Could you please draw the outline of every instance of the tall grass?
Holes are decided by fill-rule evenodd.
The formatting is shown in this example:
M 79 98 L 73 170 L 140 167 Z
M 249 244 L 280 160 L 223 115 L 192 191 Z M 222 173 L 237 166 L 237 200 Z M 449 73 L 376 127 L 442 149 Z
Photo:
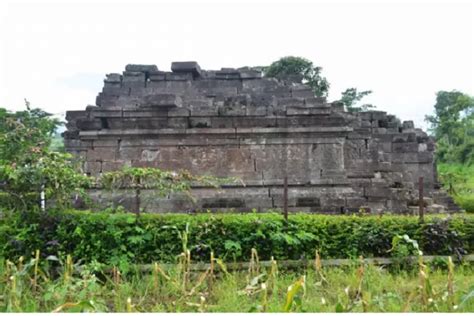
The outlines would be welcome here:
M 137 268 L 124 275 L 115 267 L 109 271 L 94 271 L 91 266 L 80 265 L 69 256 L 62 258 L 44 258 L 38 253 L 28 262 L 19 261 L 14 263 L 0 258 L 0 312 L 72 312 L 76 311 L 141 312 L 284 312 L 403 312 L 474 311 L 474 268 L 470 265 L 455 265 L 450 259 L 444 269 L 433 269 L 421 259 L 412 269 L 391 271 L 383 267 L 368 264 L 361 258 L 348 267 L 324 267 L 318 252 L 315 253 L 314 266 L 306 269 L 288 270 L 278 265 L 274 259 L 269 267 L 261 266 L 255 249 L 248 270 L 229 272 L 221 260 L 211 255 L 210 264 L 204 272 L 197 272 L 190 269 L 191 257 L 185 253 L 181 265 L 165 268 L 154 262 L 150 273 Z

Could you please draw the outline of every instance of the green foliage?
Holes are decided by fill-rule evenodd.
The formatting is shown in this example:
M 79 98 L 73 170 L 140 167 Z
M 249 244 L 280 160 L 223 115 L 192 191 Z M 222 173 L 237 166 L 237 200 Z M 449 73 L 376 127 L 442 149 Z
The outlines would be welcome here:
M 448 193 L 453 197 L 455 201 L 460 207 L 468 212 L 474 213 L 474 165 L 452 164 L 440 163 L 438 166 L 439 179 Z
M 441 162 L 472 164 L 474 161 L 474 98 L 468 95 L 458 91 L 439 91 L 437 95 L 434 115 L 426 116 L 425 120 L 431 124 L 431 131 L 434 135 L 437 141 L 437 159 Z
M 372 93 L 372 91 L 370 90 L 358 92 L 356 88 L 349 88 L 347 89 L 341 93 L 341 98 L 339 101 L 343 103 L 345 107 L 348 112 L 358 112 L 367 111 L 374 108 L 376 107 L 370 104 L 364 104 L 360 106 L 357 106 L 357 103 L 363 98 L 368 95 Z
M 51 139 L 50 150 L 56 152 L 65 152 L 64 140 L 61 134 L 56 133 Z
M 417 241 L 412 239 L 406 234 L 402 235 L 404 236 L 399 235 L 395 235 L 392 240 L 392 247 L 389 251 L 393 254 L 398 257 L 405 257 L 415 255 L 419 256 L 423 255 L 422 251 L 420 250 L 419 245 Z
M 431 131 L 435 137 L 437 142 L 436 158 L 439 163 L 438 170 L 440 181 L 459 206 L 469 212 L 474 212 L 474 98 L 468 95 L 458 91 L 439 91 L 437 95 L 434 114 L 425 118 L 431 125 Z
M 182 192 L 190 190 L 192 184 L 198 183 L 202 185 L 213 187 L 218 187 L 221 183 L 231 181 L 228 179 L 221 179 L 210 176 L 197 176 L 193 175 L 186 170 L 182 170 L 178 172 L 162 170 L 158 168 L 139 168 L 125 167 L 120 170 L 104 173 L 98 179 L 101 186 L 106 189 L 121 189 L 125 188 L 138 189 L 156 189 L 158 196 L 165 196 L 173 192 Z
M 327 96 L 330 85 L 326 78 L 321 75 L 322 67 L 314 66 L 313 62 L 305 58 L 290 56 L 283 57 L 276 61 L 266 68 L 264 73 L 266 77 L 282 78 L 289 77 L 300 77 L 304 83 L 310 86 L 313 90 L 316 96 Z
M 184 192 L 190 199 L 194 199 L 190 192 L 193 185 L 199 185 L 209 187 L 218 188 L 221 184 L 234 182 L 239 180 L 232 178 L 218 178 L 211 176 L 198 176 L 192 175 L 188 170 L 181 170 L 177 172 L 173 171 L 167 171 L 156 168 L 134 168 L 125 166 L 120 170 L 104 173 L 98 179 L 98 185 L 107 190 L 112 190 L 131 189 L 135 191 L 135 198 L 137 202 L 136 209 L 137 214 L 140 210 L 140 202 L 141 200 L 140 193 L 142 189 L 153 189 L 152 194 L 149 198 L 159 197 L 163 197 L 175 192 Z
M 52 201 L 56 207 L 69 207 L 73 193 L 83 195 L 85 194 L 84 190 L 89 184 L 90 180 L 79 172 L 77 164 L 69 154 L 50 151 L 51 138 L 59 122 L 47 113 L 39 109 L 30 109 L 28 102 L 26 110 L 12 113 L 0 107 L 0 177 L 1 181 L 0 186 L 0 207 L 7 209 L 21 209 L 25 210 L 39 205 L 40 193 L 44 189 L 46 199 Z
M 212 250 L 218 257 L 241 261 L 250 259 L 252 247 L 257 249 L 263 261 L 273 257 L 278 260 L 307 258 L 314 258 L 314 252 L 317 248 L 323 258 L 354 258 L 360 255 L 367 257 L 390 255 L 394 236 L 406 234 L 419 242 L 420 249 L 427 255 L 433 254 L 442 255 L 457 253 L 472 253 L 474 249 L 474 217 L 469 215 L 451 217 L 443 223 L 444 229 L 432 228 L 441 220 L 437 217 L 427 217 L 425 223 L 419 223 L 417 218 L 400 216 L 335 216 L 300 214 L 290 216 L 287 227 L 281 214 L 224 214 L 220 215 L 204 214 L 193 215 L 173 214 L 160 215 L 154 214 L 118 214 L 92 213 L 84 211 L 62 212 L 31 212 L 4 218 L 0 226 L 0 256 L 15 258 L 22 255 L 27 256 L 37 249 L 46 254 L 68 253 L 87 262 L 97 261 L 102 263 L 126 266 L 128 262 L 149 263 L 156 261 L 176 262 L 179 254 L 183 252 L 182 238 L 187 226 L 186 245 L 195 260 L 207 261 Z
M 27 157 L 40 155 L 46 151 L 51 142 L 51 138 L 55 130 L 60 124 L 58 120 L 51 118 L 50 114 L 45 112 L 40 109 L 31 109 L 29 104 L 26 100 L 26 110 L 12 113 L 3 108 L 0 108 L 0 163 L 16 161 L 21 161 Z

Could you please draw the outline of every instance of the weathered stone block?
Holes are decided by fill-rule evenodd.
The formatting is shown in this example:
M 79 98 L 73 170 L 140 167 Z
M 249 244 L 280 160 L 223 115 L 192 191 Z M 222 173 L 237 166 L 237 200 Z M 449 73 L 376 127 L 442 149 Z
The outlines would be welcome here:
M 169 110 L 167 113 L 168 117 L 186 117 L 190 116 L 190 110 L 186 108 L 171 108 L 173 109 L 169 109 Z
M 365 198 L 361 197 L 347 197 L 345 203 L 346 206 L 350 208 L 356 208 L 358 209 L 363 208 L 364 205 L 366 205 L 367 201 Z
M 287 107 L 286 111 L 286 115 L 290 115 L 288 116 L 294 115 L 298 116 L 303 115 L 307 116 L 312 115 L 329 115 L 332 111 L 328 108 L 312 108 L 292 107 Z
M 310 107 L 330 107 L 329 104 L 326 103 L 326 98 L 322 97 L 309 97 L 304 99 L 305 106 Z
M 215 106 L 204 106 L 200 107 L 191 108 L 190 114 L 192 117 L 211 116 L 217 116 L 218 114 L 218 108 Z
M 250 116 L 266 116 L 268 112 L 268 107 L 264 106 L 261 106 L 249 105 L 246 107 L 246 111 L 245 115 Z
M 233 117 L 211 117 L 211 124 L 212 128 L 230 128 L 234 127 Z
M 126 72 L 154 72 L 158 71 L 158 69 L 156 65 L 151 65 L 133 64 L 127 64 L 125 70 L 126 68 Z
M 291 87 L 291 93 L 292 97 L 297 98 L 310 98 L 314 97 L 314 93 L 312 89 L 306 85 L 298 84 Z
M 139 147 L 120 147 L 122 148 L 118 149 L 117 158 L 118 160 L 133 161 L 140 160 L 142 153 L 143 149 Z M 115 159 L 109 159 L 113 161 Z
M 64 146 L 67 148 L 77 150 L 85 150 L 93 148 L 93 144 L 91 140 L 90 140 L 70 139 L 66 138 L 64 140 Z
M 370 111 L 372 117 L 370 118 L 374 121 L 379 120 L 386 120 L 387 116 L 387 113 L 383 111 Z
M 210 117 L 190 117 L 189 120 L 189 127 L 192 128 L 208 128 L 212 127 L 212 122 Z
M 104 79 L 104 83 L 114 83 L 121 84 L 122 78 L 122 76 L 120 74 L 116 73 L 111 73 L 106 75 L 106 79 Z
M 107 148 L 103 147 L 105 148 L 97 148 L 88 150 L 86 156 L 87 161 L 102 161 L 107 160 L 114 161 L 116 158 L 116 150 L 111 148 Z
M 171 117 L 173 118 L 169 118 L 167 122 L 167 127 L 172 128 L 182 128 L 182 129 L 190 127 L 189 126 L 189 122 L 187 117 Z
M 98 118 L 117 117 L 122 117 L 122 109 L 118 110 L 110 110 L 105 108 L 103 109 L 90 111 L 90 117 L 93 118 Z
M 241 80 L 240 73 L 238 70 L 231 68 L 223 68 L 219 71 L 216 71 L 215 73 L 215 77 L 216 79 L 231 80 Z
M 126 164 L 122 161 L 103 161 L 101 165 L 102 170 L 100 171 L 104 173 L 114 171 L 120 170 Z
M 93 147 L 95 148 L 110 147 L 114 148 L 114 149 L 118 147 L 119 141 L 116 139 L 96 139 L 92 141 L 90 141 Z
M 74 121 L 80 118 L 84 118 L 86 114 L 86 112 L 81 110 L 82 111 L 77 111 L 78 110 L 74 111 L 67 111 L 65 117 L 67 121 Z
M 160 71 L 153 71 L 148 73 L 148 79 L 151 81 L 164 81 L 166 78 L 166 72 Z
M 193 74 L 191 73 L 166 73 L 165 76 L 165 80 L 170 81 L 188 81 L 193 79 Z
M 99 119 L 94 119 L 80 118 L 76 120 L 76 125 L 78 129 L 87 131 L 92 130 L 98 130 L 102 129 L 102 121 Z
M 304 98 L 292 97 L 287 97 L 283 98 L 278 98 L 277 105 L 281 107 L 299 107 L 303 108 L 305 105 L 305 100 Z
M 175 94 L 182 97 L 182 96 L 197 93 L 190 81 L 148 81 L 147 84 L 147 94 Z
M 248 108 L 244 105 L 231 105 L 227 106 L 222 106 L 218 107 L 218 114 L 221 116 L 245 116 L 246 114 L 246 108 Z
M 413 121 L 403 121 L 402 126 L 404 130 L 407 129 L 414 129 L 414 125 Z
M 271 93 L 279 89 L 284 87 L 279 86 L 278 80 L 273 78 L 269 78 L 265 80 L 242 80 L 242 92 L 252 94 L 252 95 L 257 94 L 266 94 Z M 291 97 L 291 90 L 286 87 L 284 91 L 285 91 L 285 97 Z
M 122 82 L 122 88 L 130 88 L 141 87 L 145 87 L 145 82 L 146 78 L 145 73 L 141 72 L 132 72 L 126 71 L 123 73 Z
M 418 143 L 409 142 L 405 143 L 401 143 L 396 142 L 392 143 L 392 152 L 396 153 L 413 152 L 418 152 Z
M 277 126 L 277 122 L 276 118 L 266 117 L 234 117 L 232 123 L 233 121 L 233 127 L 238 128 L 258 127 L 269 128 L 275 127 Z
M 182 106 L 182 98 L 174 94 L 155 94 L 153 95 L 147 95 L 143 100 L 142 106 L 159 107 L 167 108 L 180 107 Z
M 369 197 L 373 197 L 377 198 L 378 197 L 382 198 L 390 196 L 391 190 L 390 192 L 390 188 L 378 187 L 369 187 L 365 189 L 365 196 Z
M 171 70 L 176 73 L 191 73 L 194 78 L 200 77 L 201 73 L 201 69 L 197 62 L 193 61 L 189 61 L 185 62 L 173 62 L 171 66 Z
M 260 79 L 262 76 L 262 72 L 254 70 L 239 70 L 241 79 Z
M 170 127 L 169 124 L 170 121 L 166 118 L 162 117 L 155 117 L 157 118 L 150 119 L 140 118 L 124 120 L 124 127 L 125 129 L 129 128 L 148 129 L 154 130 L 152 129 L 161 129 Z
M 96 176 L 102 172 L 102 161 L 85 161 L 84 165 L 84 169 L 85 173 L 89 175 Z
M 122 117 L 125 118 L 140 118 L 138 117 L 151 119 L 154 117 L 165 117 L 169 116 L 168 114 L 168 110 L 166 109 L 155 108 L 149 107 L 151 108 L 142 107 L 144 108 L 132 109 L 124 109 L 122 112 Z

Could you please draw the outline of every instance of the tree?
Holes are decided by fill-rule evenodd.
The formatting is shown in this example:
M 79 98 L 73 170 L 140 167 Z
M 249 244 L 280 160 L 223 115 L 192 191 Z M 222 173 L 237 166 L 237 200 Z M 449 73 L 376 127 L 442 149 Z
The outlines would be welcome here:
M 327 96 L 330 85 L 326 78 L 321 75 L 322 67 L 314 66 L 313 62 L 304 58 L 291 56 L 287 56 L 280 59 L 264 69 L 264 73 L 266 77 L 280 78 L 279 79 L 291 77 L 297 77 L 312 88 L 316 96 L 323 97 Z
M 12 113 L 3 108 L 0 108 L 0 162 L 5 161 L 13 161 L 32 154 L 35 156 L 46 151 L 51 143 L 51 138 L 60 123 L 57 119 L 53 119 L 50 114 L 45 112 L 40 109 L 31 109 L 29 102 L 25 100 L 26 106 L 26 110 Z
M 10 112 L 0 107 L 0 180 L 0 191 L 2 197 L 0 205 L 8 209 L 26 209 L 38 207 L 40 203 L 40 194 L 44 191 L 44 199 L 54 201 L 54 206 L 61 207 L 70 206 L 72 193 L 85 195 L 84 189 L 90 184 L 90 179 L 80 173 L 77 165 L 70 154 L 54 152 L 50 150 L 51 138 L 60 122 L 47 113 L 39 109 L 31 109 L 29 103 L 26 101 L 26 111 Z
M 445 162 L 474 163 L 474 98 L 461 92 L 453 90 L 454 91 L 441 91 L 437 92 L 436 97 L 435 111 L 434 115 L 425 116 L 425 120 L 430 123 L 430 130 L 437 140 L 437 157 L 440 162 Z
M 370 104 L 364 104 L 360 106 L 356 106 L 357 103 L 363 98 L 368 95 L 372 93 L 372 91 L 370 90 L 358 92 L 356 88 L 349 88 L 342 92 L 341 94 L 341 98 L 339 101 L 343 103 L 345 107 L 348 112 L 358 112 L 367 111 L 371 109 L 376 107 Z

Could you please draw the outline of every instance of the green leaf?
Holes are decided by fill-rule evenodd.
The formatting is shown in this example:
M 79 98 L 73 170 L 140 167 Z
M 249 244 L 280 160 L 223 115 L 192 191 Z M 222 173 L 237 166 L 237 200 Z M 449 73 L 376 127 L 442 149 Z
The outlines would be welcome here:
M 283 308 L 284 313 L 285 312 L 289 312 L 291 309 L 296 294 L 304 287 L 305 279 L 306 278 L 302 277 L 301 278 L 288 287 L 287 293 L 286 302 Z
M 136 217 L 132 215 L 128 215 L 130 216 L 127 216 L 126 221 L 127 224 L 131 224 L 135 223 L 136 219 Z
M 51 261 L 55 261 L 59 262 L 59 260 L 56 256 L 52 255 L 50 255 L 45 259 Z

